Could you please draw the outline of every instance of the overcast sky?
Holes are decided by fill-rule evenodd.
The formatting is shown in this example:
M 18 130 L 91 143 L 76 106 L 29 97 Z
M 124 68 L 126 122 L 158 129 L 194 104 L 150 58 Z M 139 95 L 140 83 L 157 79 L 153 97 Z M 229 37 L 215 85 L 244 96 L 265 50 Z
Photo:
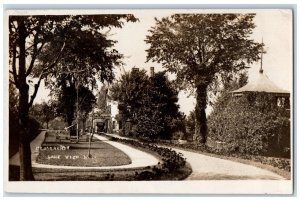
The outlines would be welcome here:
M 268 77 L 277 85 L 282 88 L 292 91 L 292 12 L 288 10 L 232 10 L 229 12 L 249 12 L 256 13 L 255 21 L 256 27 L 252 36 L 251 36 L 256 42 L 261 42 L 262 38 L 266 46 L 266 53 L 263 58 L 263 68 Z M 138 10 L 133 12 L 132 12 L 139 20 L 139 22 L 133 23 L 126 23 L 122 29 L 112 30 L 112 34 L 111 38 L 117 40 L 116 49 L 125 56 L 124 61 L 124 67 L 126 71 L 130 70 L 134 66 L 145 69 L 149 72 L 150 67 L 154 66 L 156 71 L 164 70 L 160 64 L 152 63 L 146 63 L 146 54 L 145 50 L 149 47 L 144 41 L 150 27 L 155 25 L 154 17 L 160 18 L 162 17 L 169 16 L 174 13 L 174 10 Z M 180 110 L 187 114 L 195 108 L 195 100 L 192 96 L 187 99 L 187 95 L 180 91 L 179 98 Z M 258 72 L 260 66 L 260 62 L 252 65 L 249 71 L 249 81 L 253 80 Z M 47 91 L 43 90 L 43 86 L 41 86 L 41 90 L 39 90 L 36 101 L 47 100 L 46 96 Z M 121 69 L 115 69 L 117 76 L 121 74 L 124 71 Z M 200 10 L 196 12 L 220 12 L 219 10 L 210 10 L 200 11 Z M 221 12 L 228 12 L 230 11 L 226 10 Z M 188 12 L 183 10 L 179 12 Z

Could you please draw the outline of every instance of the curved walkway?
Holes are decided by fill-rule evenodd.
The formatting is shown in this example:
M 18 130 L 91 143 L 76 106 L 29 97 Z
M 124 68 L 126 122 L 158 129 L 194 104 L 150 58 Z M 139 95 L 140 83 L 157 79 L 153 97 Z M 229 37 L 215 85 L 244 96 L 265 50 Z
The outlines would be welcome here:
M 185 180 L 240 180 L 251 179 L 280 180 L 285 180 L 285 178 L 279 175 L 267 170 L 253 166 L 241 163 L 209 156 L 202 154 L 184 150 L 176 148 L 171 148 L 176 151 L 183 154 L 183 156 L 192 167 L 192 174 Z M 108 135 L 118 138 L 125 139 L 131 139 L 129 138 L 120 136 L 113 134 Z
M 205 155 L 202 154 L 175 148 L 174 150 L 183 154 L 184 156 L 190 164 L 192 168 L 192 174 L 185 180 L 240 180 L 251 179 L 280 180 L 284 180 L 285 178 L 270 171 L 260 168 L 254 166 L 248 165 L 241 163 L 223 159 L 218 158 Z
M 139 168 L 156 165 L 159 161 L 157 158 L 152 155 L 134 148 L 130 146 L 125 145 L 121 143 L 110 141 L 106 137 L 95 134 L 94 137 L 107 143 L 119 149 L 129 156 L 131 160 L 131 164 L 118 166 L 114 166 L 92 167 L 88 167 L 68 166 L 50 165 L 37 163 L 36 161 L 37 155 L 38 157 L 38 152 L 36 148 L 37 147 L 41 146 L 45 138 L 46 131 L 42 131 L 31 143 L 32 161 L 32 166 L 38 168 L 47 168 L 68 169 L 72 169 L 77 170 L 75 169 L 98 170 L 124 169 L 133 168 Z M 9 160 L 10 165 L 15 165 L 19 166 L 20 165 L 19 160 L 19 153 L 16 153 L 12 158 L 11 156 L 10 161 Z

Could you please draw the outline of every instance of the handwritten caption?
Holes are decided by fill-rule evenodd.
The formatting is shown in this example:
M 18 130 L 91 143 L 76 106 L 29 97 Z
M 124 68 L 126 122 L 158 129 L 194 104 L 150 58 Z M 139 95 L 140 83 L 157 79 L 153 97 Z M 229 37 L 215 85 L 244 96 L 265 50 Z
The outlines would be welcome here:
M 97 157 L 91 156 L 89 157 L 85 155 L 68 155 L 54 154 L 52 155 L 47 155 L 46 159 L 51 160 L 58 160 L 62 159 L 69 160 L 74 160 L 83 159 L 85 160 L 90 159 L 94 159 Z M 36 147 L 36 150 L 39 151 L 63 151 L 70 150 L 70 146 L 58 145 L 60 146 L 40 146 Z
M 82 159 L 86 160 L 89 159 L 93 159 L 97 157 L 90 157 L 83 155 L 84 156 L 74 155 L 48 155 L 47 158 L 49 160 L 61 160 L 59 159 L 74 160 Z

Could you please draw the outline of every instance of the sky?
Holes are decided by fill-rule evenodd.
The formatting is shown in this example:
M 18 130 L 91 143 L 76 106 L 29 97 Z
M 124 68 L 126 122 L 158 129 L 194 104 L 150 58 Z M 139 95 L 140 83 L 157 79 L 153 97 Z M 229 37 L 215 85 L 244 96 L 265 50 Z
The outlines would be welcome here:
M 139 22 L 133 23 L 125 23 L 123 29 L 112 29 L 110 38 L 118 41 L 115 47 L 118 51 L 124 55 L 123 63 L 125 63 L 124 68 L 116 68 L 115 72 L 118 78 L 123 71 L 129 71 L 132 67 L 136 67 L 147 70 L 149 72 L 150 67 L 154 66 L 156 72 L 163 70 L 163 67 L 159 64 L 151 62 L 146 63 L 146 58 L 147 54 L 145 50 L 149 47 L 144 41 L 150 28 L 155 25 L 154 17 L 160 19 L 163 17 L 180 12 L 204 12 L 208 13 L 225 12 L 247 12 L 256 13 L 255 20 L 256 27 L 253 32 L 251 38 L 258 42 L 264 41 L 265 45 L 265 49 L 266 53 L 263 57 L 263 65 L 264 73 L 278 86 L 287 90 L 292 91 L 292 69 L 293 65 L 292 36 L 292 14 L 290 10 L 265 10 L 262 9 L 258 10 L 195 10 L 191 11 L 185 10 L 176 11 L 172 10 L 138 10 L 127 12 L 129 13 L 133 13 L 135 17 L 139 18 Z M 180 111 L 184 112 L 187 115 L 195 108 L 195 98 L 184 92 L 179 92 L 179 99 Z M 255 79 L 260 67 L 260 61 L 251 65 L 248 71 L 249 75 L 249 81 Z M 42 84 L 40 89 L 37 95 L 36 102 L 47 100 L 47 92 Z M 209 106 L 206 111 L 210 113 L 211 109 Z

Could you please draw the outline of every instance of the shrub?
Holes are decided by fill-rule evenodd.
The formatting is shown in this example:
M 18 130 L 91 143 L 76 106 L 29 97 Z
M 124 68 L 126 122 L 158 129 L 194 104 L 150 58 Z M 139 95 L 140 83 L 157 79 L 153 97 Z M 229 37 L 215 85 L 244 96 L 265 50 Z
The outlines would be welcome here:
M 147 108 L 145 108 L 139 115 L 139 117 L 137 123 L 133 132 L 134 132 L 134 136 L 135 136 L 140 139 L 152 141 L 158 138 L 162 130 L 163 132 L 162 120 L 160 116 L 158 115 L 158 111 L 154 111 Z
M 160 178 L 162 174 L 170 174 L 175 172 L 182 168 L 186 166 L 186 160 L 181 153 L 178 153 L 173 150 L 169 148 L 161 147 L 152 144 L 140 142 L 135 140 L 122 139 L 111 137 L 110 137 L 112 141 L 117 141 L 131 145 L 135 147 L 141 148 L 144 149 L 149 150 L 156 153 L 160 156 L 161 156 L 162 163 L 158 163 L 157 165 L 152 168 L 152 171 L 143 171 L 139 173 L 136 173 L 135 178 L 135 179 L 140 180 L 156 180 Z
M 228 98 L 228 100 L 224 102 L 224 107 L 217 107 L 212 114 L 208 117 L 209 137 L 213 140 L 222 142 L 226 145 L 221 147 L 223 151 L 257 155 L 282 155 L 284 149 L 289 146 L 290 132 L 289 134 L 290 126 L 290 122 L 288 117 L 284 108 L 277 107 L 275 97 L 271 95 L 263 93 L 249 93 L 239 97 Z M 284 154 L 289 155 L 289 152 Z

